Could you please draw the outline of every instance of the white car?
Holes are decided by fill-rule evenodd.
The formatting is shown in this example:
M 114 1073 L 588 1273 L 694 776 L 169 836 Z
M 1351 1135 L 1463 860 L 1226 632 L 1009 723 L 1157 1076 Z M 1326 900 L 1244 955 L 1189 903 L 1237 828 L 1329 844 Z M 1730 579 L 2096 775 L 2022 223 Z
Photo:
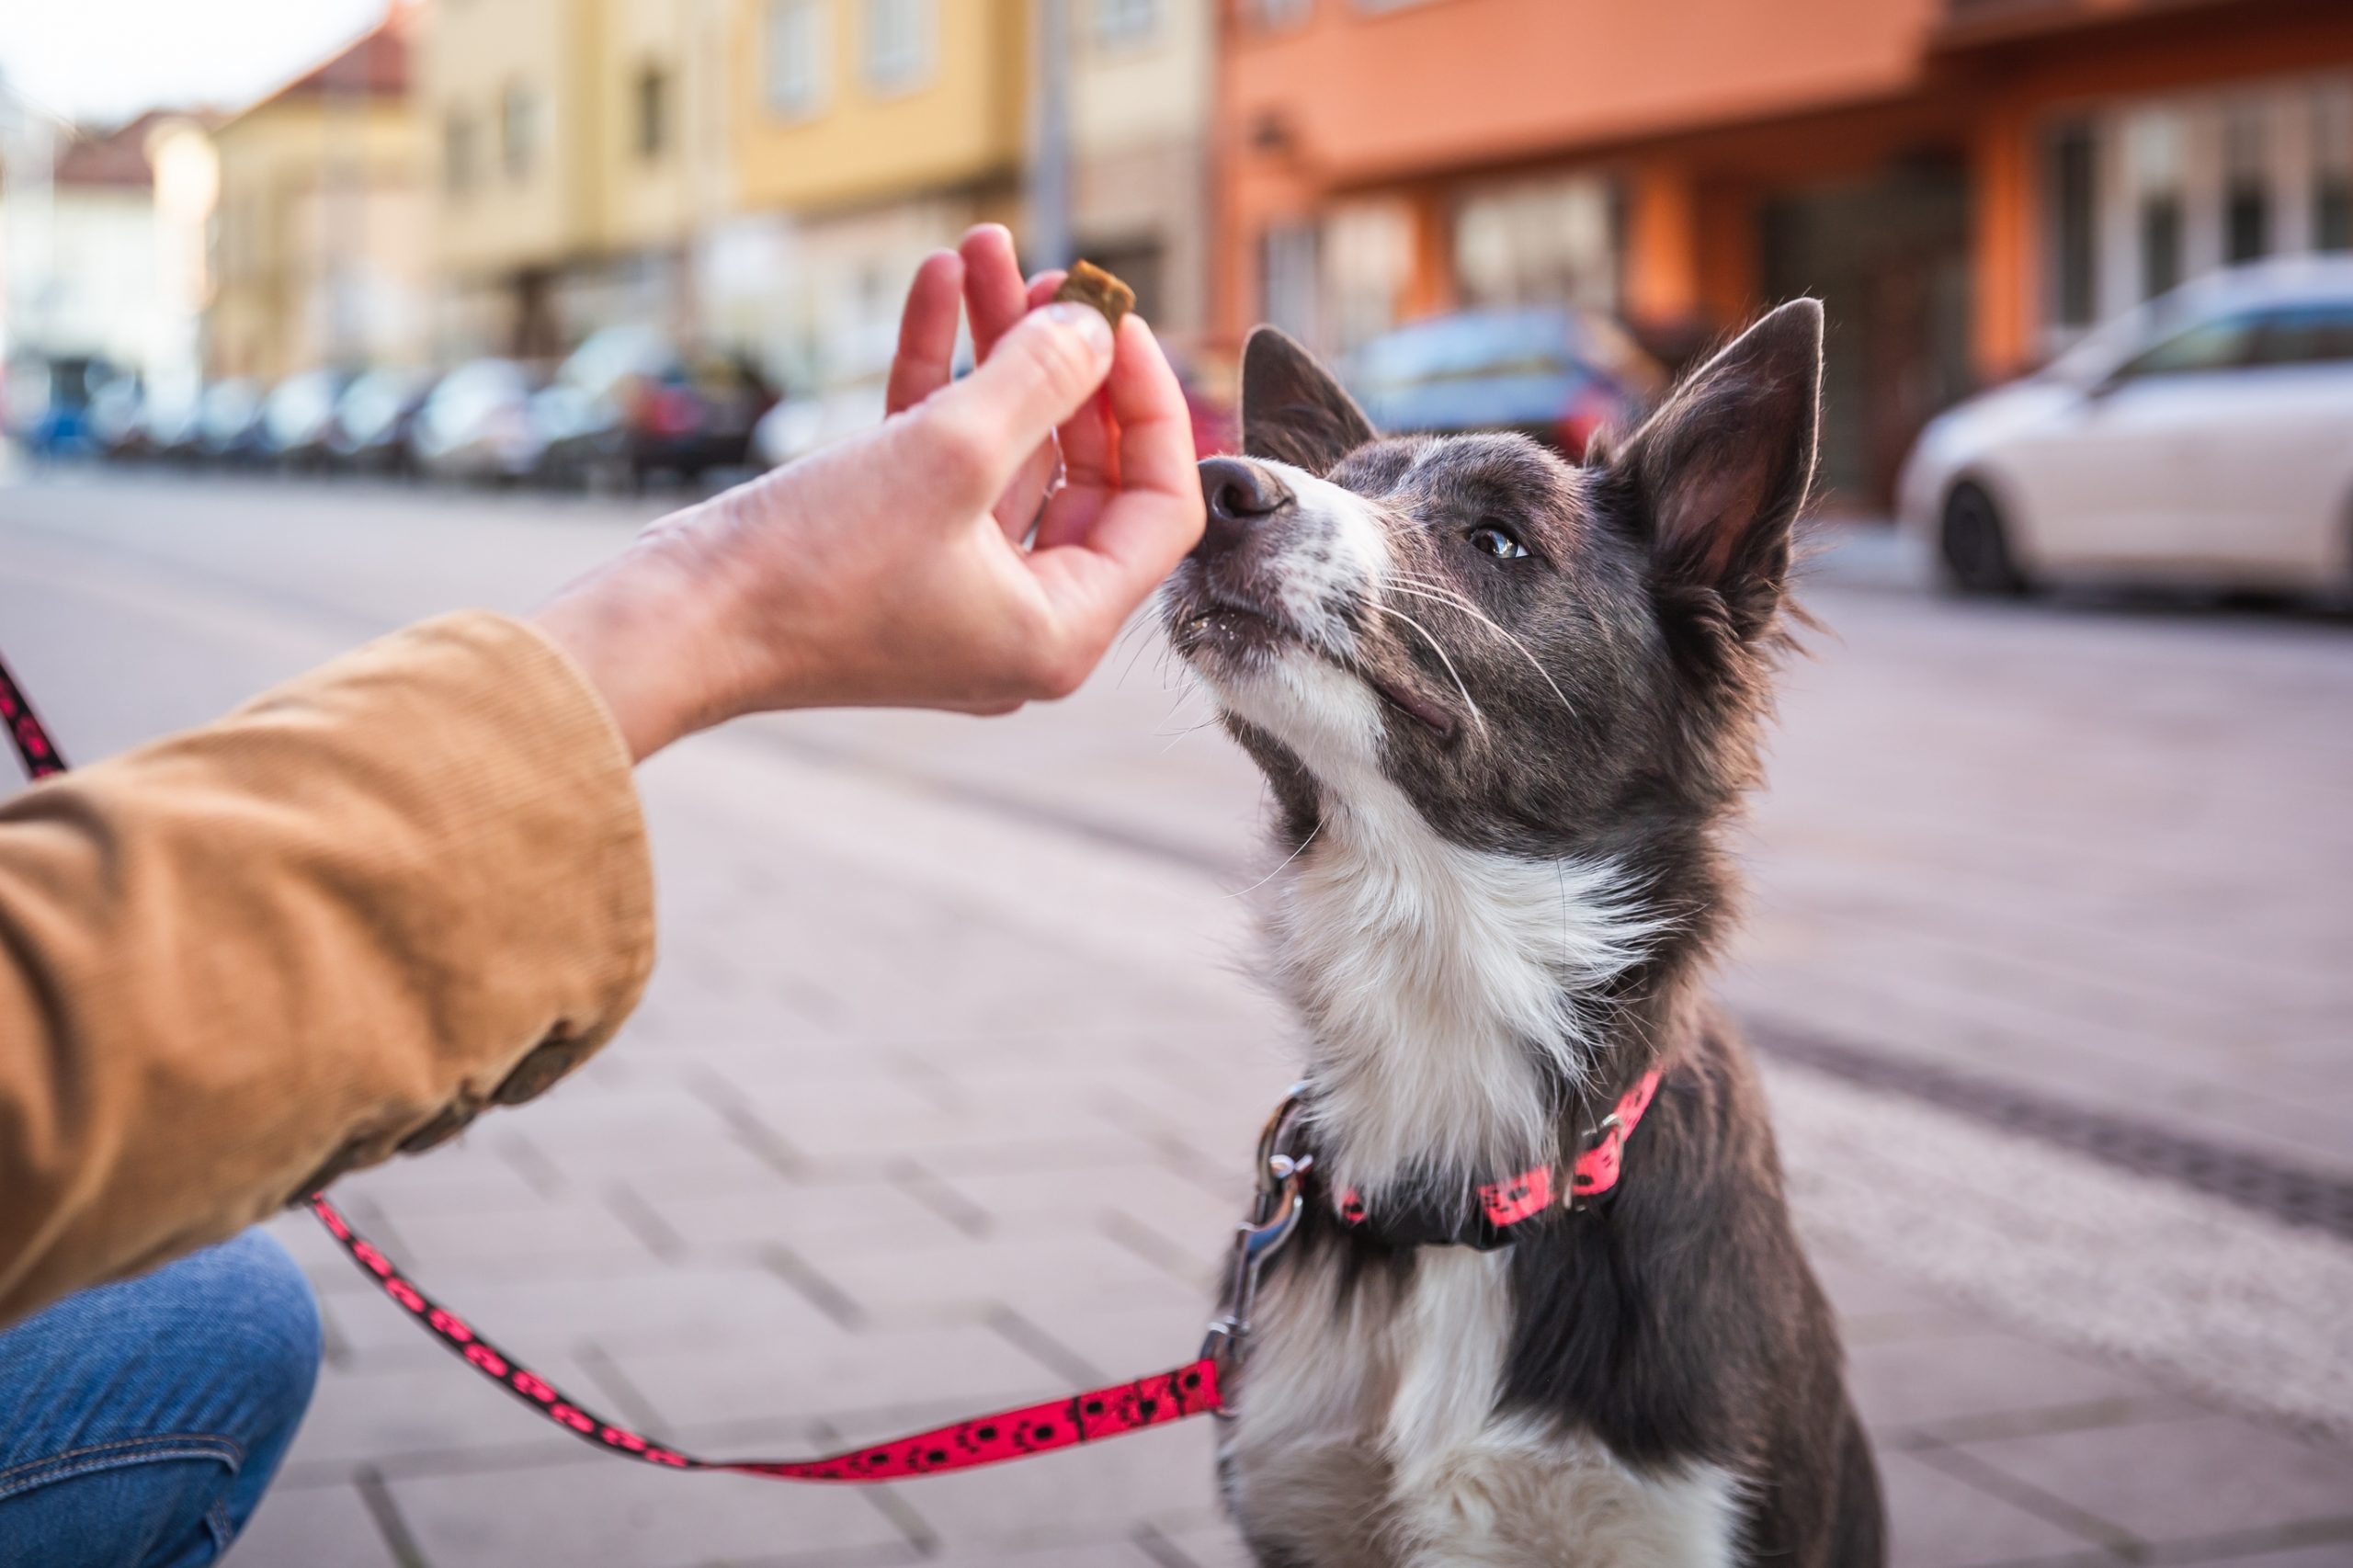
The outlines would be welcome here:
M 2338 594 L 2353 591 L 2353 259 L 2259 263 L 2197 281 L 2104 327 L 2040 373 L 1969 400 L 1934 419 L 1923 431 L 1899 480 L 1899 523 L 1927 544 L 1950 585 L 1969 593 L 2016 593 L 2056 578 L 2079 578 Z

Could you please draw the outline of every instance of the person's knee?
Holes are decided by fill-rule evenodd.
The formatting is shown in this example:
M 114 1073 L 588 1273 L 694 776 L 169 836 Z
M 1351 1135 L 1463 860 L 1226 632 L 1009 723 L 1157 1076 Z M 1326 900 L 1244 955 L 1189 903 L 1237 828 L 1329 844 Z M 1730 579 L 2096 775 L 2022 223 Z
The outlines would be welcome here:
M 275 1239 L 256 1229 L 189 1260 L 209 1277 L 189 1281 L 190 1288 L 215 1305 L 199 1328 L 223 1369 L 234 1368 L 233 1385 L 242 1392 L 244 1439 L 249 1450 L 282 1448 L 305 1412 L 315 1384 L 322 1356 L 322 1329 L 315 1298 L 298 1265 Z
M 210 1562 L 250 1517 L 293 1440 L 315 1383 L 321 1355 L 320 1318 L 308 1283 L 282 1246 L 256 1231 L 146 1275 L 71 1297 L 0 1336 L 0 1407 L 23 1414 L 12 1430 L 0 1431 L 0 1538 L 40 1543 L 28 1561 L 79 1564 Z

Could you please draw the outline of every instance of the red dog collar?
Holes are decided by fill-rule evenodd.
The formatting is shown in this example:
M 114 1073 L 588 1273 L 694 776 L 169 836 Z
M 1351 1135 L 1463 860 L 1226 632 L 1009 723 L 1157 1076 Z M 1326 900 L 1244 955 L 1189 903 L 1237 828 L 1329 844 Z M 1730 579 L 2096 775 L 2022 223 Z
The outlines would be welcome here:
M 1477 1234 L 1437 1234 L 1418 1239 L 1484 1246 L 1507 1244 L 1509 1228 L 1546 1212 L 1560 1197 L 1563 1207 L 1574 1210 L 1583 1200 L 1612 1189 L 1621 1176 L 1624 1146 L 1650 1106 L 1660 1081 L 1659 1071 L 1646 1072 L 1617 1103 L 1594 1135 L 1596 1140 L 1571 1165 L 1564 1196 L 1557 1167 L 1550 1164 L 1532 1167 L 1506 1179 L 1476 1187 L 1480 1210 L 1473 1221 Z M 1370 1218 L 1366 1204 L 1354 1187 L 1343 1187 L 1334 1197 L 1336 1216 L 1350 1226 L 1365 1225 Z

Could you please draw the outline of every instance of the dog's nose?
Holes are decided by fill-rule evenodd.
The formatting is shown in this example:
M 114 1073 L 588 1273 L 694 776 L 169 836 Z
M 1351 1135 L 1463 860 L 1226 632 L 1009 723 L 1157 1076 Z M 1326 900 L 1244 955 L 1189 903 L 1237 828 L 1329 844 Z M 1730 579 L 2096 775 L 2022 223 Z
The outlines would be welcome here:
M 1199 462 L 1199 476 L 1208 516 L 1201 549 L 1213 554 L 1239 545 L 1261 521 L 1293 503 L 1293 494 L 1278 475 L 1247 459 L 1217 456 Z

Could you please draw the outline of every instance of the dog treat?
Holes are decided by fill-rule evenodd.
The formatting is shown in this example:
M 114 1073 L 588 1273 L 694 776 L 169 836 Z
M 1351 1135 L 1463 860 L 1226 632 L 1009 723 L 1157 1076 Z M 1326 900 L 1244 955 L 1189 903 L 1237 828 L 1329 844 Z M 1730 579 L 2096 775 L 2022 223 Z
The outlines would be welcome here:
M 1093 306 L 1106 317 L 1116 334 L 1125 315 L 1134 308 L 1135 297 L 1132 290 L 1114 275 L 1082 259 L 1070 268 L 1067 276 L 1053 298 L 1058 301 L 1076 301 Z

